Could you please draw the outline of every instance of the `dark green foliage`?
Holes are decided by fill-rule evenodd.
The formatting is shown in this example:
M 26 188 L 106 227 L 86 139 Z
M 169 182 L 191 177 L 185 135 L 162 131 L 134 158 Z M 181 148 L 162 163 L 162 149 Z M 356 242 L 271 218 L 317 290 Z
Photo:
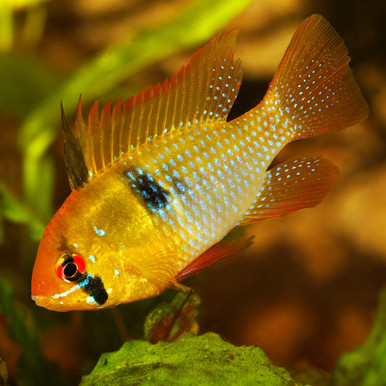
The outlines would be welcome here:
M 374 326 L 366 342 L 360 347 L 352 352 L 343 355 L 337 364 L 334 374 L 334 383 L 340 386 L 349 386 L 353 385 L 362 386 L 382 386 L 386 385 L 386 289 L 381 294 L 380 299 L 380 303 Z
M 20 118 L 24 117 L 34 109 L 46 95 L 58 86 L 59 82 L 59 75 L 45 63 L 30 55 L 15 52 L 7 54 L 0 52 L 0 82 L 1 86 L 0 99 L 0 112 L 8 114 L 16 115 Z M 58 110 L 59 106 L 55 109 Z
M 28 207 L 27 204 L 21 202 L 12 195 L 0 182 L 0 225 L 3 219 L 14 223 L 28 225 L 32 231 L 30 235 L 33 240 L 39 240 L 44 230 L 45 225 L 43 220 L 39 218 L 35 211 Z M 2 238 L 1 225 L 0 226 L 0 242 Z
M 41 352 L 39 343 L 37 337 L 36 330 L 29 311 L 23 307 L 16 305 L 13 299 L 13 291 L 11 285 L 4 280 L 0 280 L 0 314 L 4 315 L 9 321 L 9 337 L 22 348 L 22 353 L 19 362 L 18 370 L 20 382 L 27 385 L 44 385 L 52 383 L 60 385 L 65 383 L 63 377 L 57 381 L 55 373 L 59 370 L 55 366 L 44 358 Z M 0 368 L 0 380 L 5 371 Z

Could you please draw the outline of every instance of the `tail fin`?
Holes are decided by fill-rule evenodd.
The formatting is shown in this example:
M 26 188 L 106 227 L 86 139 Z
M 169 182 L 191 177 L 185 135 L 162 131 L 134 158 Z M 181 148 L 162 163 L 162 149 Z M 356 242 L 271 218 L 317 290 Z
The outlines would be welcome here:
M 348 65 L 350 58 L 342 39 L 329 22 L 319 15 L 312 15 L 303 22 L 296 32 L 270 85 L 265 101 L 269 98 L 270 102 L 274 101 L 276 108 L 280 108 L 286 119 L 288 126 L 293 128 L 294 133 L 291 139 L 297 139 L 309 137 L 324 133 L 340 130 L 363 120 L 368 116 L 368 107 Z

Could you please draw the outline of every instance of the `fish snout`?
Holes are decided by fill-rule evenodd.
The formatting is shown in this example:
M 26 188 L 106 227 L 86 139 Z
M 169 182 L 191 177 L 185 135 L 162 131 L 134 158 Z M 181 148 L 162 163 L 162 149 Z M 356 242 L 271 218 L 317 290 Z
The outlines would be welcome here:
M 46 308 L 49 302 L 49 300 L 46 296 L 32 295 L 31 296 L 32 300 L 39 306 Z

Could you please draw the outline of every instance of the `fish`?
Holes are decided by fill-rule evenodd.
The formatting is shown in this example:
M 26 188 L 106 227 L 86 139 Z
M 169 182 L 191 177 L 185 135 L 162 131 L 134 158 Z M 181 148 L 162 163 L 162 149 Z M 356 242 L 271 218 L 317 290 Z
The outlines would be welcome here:
M 349 66 L 350 57 L 341 37 L 322 15 L 314 14 L 304 20 L 295 33 L 262 101 L 255 108 L 228 122 L 227 117 L 239 91 L 242 78 L 241 61 L 234 56 L 238 29 L 218 34 L 194 54 L 189 63 L 170 79 L 127 99 L 106 103 L 100 111 L 98 102 L 94 103 L 84 120 L 80 96 L 74 124 L 70 127 L 65 118 L 62 106 L 62 124 L 64 136 L 64 155 L 71 193 L 49 223 L 41 239 L 32 273 L 31 294 L 37 305 L 54 311 L 97 310 L 156 296 L 170 288 L 187 289 L 180 281 L 248 247 L 252 242 L 250 238 L 233 241 L 223 239 L 233 228 L 288 214 L 297 210 L 316 206 L 334 186 L 338 177 L 338 168 L 322 157 L 299 157 L 271 167 L 272 161 L 285 145 L 293 141 L 343 129 L 362 121 L 368 116 L 368 107 Z

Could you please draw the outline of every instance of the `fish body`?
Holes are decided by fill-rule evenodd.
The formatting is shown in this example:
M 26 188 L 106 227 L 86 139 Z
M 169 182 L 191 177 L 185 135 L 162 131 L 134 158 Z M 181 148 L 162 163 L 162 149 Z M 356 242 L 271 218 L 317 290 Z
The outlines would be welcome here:
M 301 208 L 314 206 L 327 194 L 337 179 L 337 168 L 328 161 L 317 157 L 294 159 L 267 171 L 271 162 L 284 146 L 293 140 L 342 129 L 364 119 L 367 115 L 367 106 L 348 67 L 349 57 L 340 37 L 324 18 L 314 14 L 304 22 L 295 34 L 263 101 L 255 108 L 229 123 L 226 119 L 238 92 L 242 76 L 240 61 L 233 59 L 236 31 L 214 37 L 172 80 L 129 99 L 123 107 L 120 99 L 113 107 L 109 102 L 99 115 L 97 103 L 91 110 L 87 122 L 83 119 L 80 102 L 74 129 L 70 130 L 64 120 L 65 156 L 72 192 L 47 227 L 40 244 L 32 278 L 32 296 L 37 304 L 53 310 L 98 309 L 155 296 L 171 286 L 180 287 L 180 280 L 248 245 L 250 241 L 226 242 L 220 240 L 234 227 L 266 218 L 280 216 Z

